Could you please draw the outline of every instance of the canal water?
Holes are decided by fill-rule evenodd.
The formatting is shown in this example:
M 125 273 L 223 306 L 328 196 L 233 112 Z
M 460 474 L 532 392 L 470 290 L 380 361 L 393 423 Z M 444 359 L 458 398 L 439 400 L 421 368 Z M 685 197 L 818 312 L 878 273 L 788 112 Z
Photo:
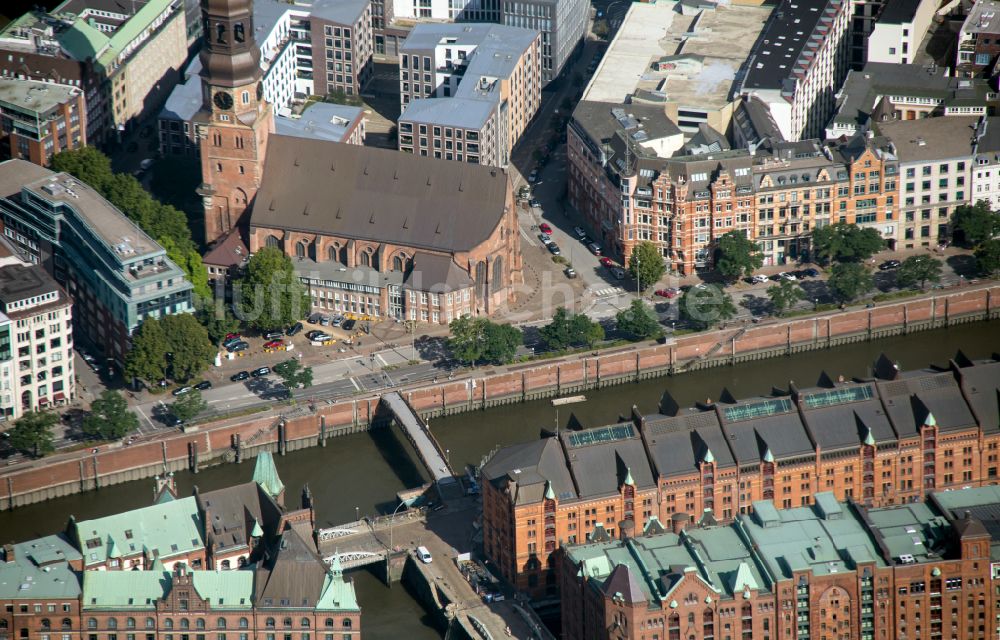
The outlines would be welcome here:
M 920 368 L 932 363 L 943 364 L 960 349 L 973 358 L 985 358 L 1000 350 L 1000 323 L 978 323 L 785 357 L 708 370 L 587 392 L 587 402 L 555 408 L 547 399 L 432 420 L 429 426 L 448 453 L 454 468 L 477 463 L 494 448 L 539 437 L 544 431 L 595 426 L 615 421 L 636 405 L 643 414 L 656 411 L 663 392 L 667 389 L 681 406 L 719 397 L 725 387 L 737 398 L 765 394 L 774 386 L 785 387 L 791 380 L 801 387 L 812 386 L 824 369 L 833 378 L 868 375 L 875 358 L 883 352 L 905 369 Z M 414 463 L 408 443 L 392 429 L 331 439 L 325 448 L 313 448 L 275 457 L 279 473 L 286 486 L 286 503 L 294 504 L 307 481 L 313 494 L 320 527 L 354 520 L 356 516 L 391 510 L 396 492 L 425 482 L 425 472 Z M 83 520 L 150 504 L 153 495 L 152 480 L 114 486 L 0 513 L 0 542 L 22 540 L 64 529 L 69 514 Z M 400 584 L 387 589 L 376 577 L 364 571 L 352 572 L 362 606 L 364 635 L 370 640 L 397 638 L 403 629 L 411 640 L 439 638 L 441 634 L 430 626 L 422 609 Z M 177 475 L 179 492 L 188 496 L 194 484 L 205 491 L 250 480 L 254 461 L 249 460 L 240 465 L 228 465 Z

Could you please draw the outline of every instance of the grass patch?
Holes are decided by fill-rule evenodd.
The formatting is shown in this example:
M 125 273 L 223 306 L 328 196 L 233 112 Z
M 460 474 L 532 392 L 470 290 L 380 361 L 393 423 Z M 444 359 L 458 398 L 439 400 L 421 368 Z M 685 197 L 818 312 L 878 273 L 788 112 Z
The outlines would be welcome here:
M 883 302 L 896 299 L 912 297 L 923 293 L 925 292 L 918 289 L 911 289 L 907 290 L 903 290 L 894 292 L 877 294 L 872 299 L 873 302 Z

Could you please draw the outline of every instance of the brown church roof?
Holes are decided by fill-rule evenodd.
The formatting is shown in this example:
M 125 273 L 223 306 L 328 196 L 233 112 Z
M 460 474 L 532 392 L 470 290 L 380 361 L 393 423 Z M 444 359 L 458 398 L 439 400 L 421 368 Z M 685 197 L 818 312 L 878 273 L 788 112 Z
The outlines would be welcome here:
M 251 226 L 325 234 L 450 252 L 469 251 L 485 241 L 502 220 L 509 186 L 508 176 L 501 170 L 484 166 L 420 157 L 395 151 L 316 140 L 274 135 L 269 140 L 263 182 L 254 202 Z

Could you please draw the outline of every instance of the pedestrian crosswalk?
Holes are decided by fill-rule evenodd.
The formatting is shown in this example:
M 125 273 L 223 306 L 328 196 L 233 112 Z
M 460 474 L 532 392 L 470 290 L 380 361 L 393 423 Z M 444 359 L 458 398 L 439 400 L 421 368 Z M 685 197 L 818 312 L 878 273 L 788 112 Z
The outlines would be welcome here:
M 609 287 L 593 290 L 592 289 L 592 294 L 597 297 L 616 296 L 623 294 L 624 290 L 620 287 Z

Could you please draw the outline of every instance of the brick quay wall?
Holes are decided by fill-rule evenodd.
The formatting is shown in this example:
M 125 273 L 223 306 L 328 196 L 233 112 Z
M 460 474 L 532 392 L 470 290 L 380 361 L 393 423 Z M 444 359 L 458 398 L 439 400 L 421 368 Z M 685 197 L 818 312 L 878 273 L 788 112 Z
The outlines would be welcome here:
M 479 369 L 458 379 L 397 389 L 416 411 L 427 418 L 478 410 L 500 405 L 557 396 L 707 368 L 779 356 L 1000 317 L 1000 285 L 991 284 L 875 306 L 681 336 L 665 344 L 630 346 L 505 367 Z M 325 444 L 326 439 L 385 425 L 388 419 L 378 412 L 379 395 L 358 397 L 293 408 L 281 416 L 244 417 L 203 424 L 187 431 L 124 447 L 117 443 L 101 446 L 98 452 L 78 451 L 11 466 L 0 471 L 0 510 L 120 483 L 147 478 L 168 471 L 198 468 L 254 456 L 261 450 L 284 452 Z

